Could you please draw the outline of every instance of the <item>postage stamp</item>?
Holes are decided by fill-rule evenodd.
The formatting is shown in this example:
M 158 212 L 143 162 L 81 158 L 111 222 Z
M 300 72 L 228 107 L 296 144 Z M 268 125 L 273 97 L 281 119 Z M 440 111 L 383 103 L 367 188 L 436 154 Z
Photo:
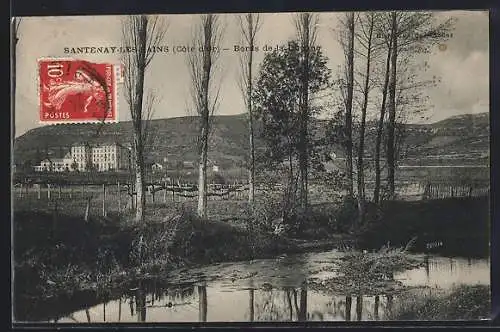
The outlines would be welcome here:
M 122 71 L 122 67 L 109 63 L 93 63 L 85 60 L 62 58 L 38 59 L 39 77 L 39 84 L 40 122 L 45 123 L 103 122 L 115 122 L 117 118 L 117 77 L 117 73 Z

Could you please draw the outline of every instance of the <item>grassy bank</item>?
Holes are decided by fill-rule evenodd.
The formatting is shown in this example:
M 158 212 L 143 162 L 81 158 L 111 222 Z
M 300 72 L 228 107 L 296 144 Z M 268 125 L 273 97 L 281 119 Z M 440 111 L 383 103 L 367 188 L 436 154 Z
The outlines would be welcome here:
M 454 287 L 451 291 L 436 290 L 432 290 L 432 293 L 421 293 L 419 290 L 419 294 L 409 293 L 399 299 L 398 303 L 393 310 L 388 313 L 386 319 L 391 320 L 467 320 L 488 319 L 491 315 L 491 295 L 489 286 L 481 285 L 461 285 Z
M 93 212 L 88 222 L 83 219 L 82 208 L 47 208 L 17 204 L 14 212 L 15 296 L 16 319 L 26 319 L 57 298 L 78 296 L 90 292 L 106 296 L 136 280 L 162 274 L 172 269 L 212 263 L 274 257 L 283 253 L 294 253 L 319 249 L 327 250 L 345 242 L 349 237 L 345 235 L 357 211 L 354 203 L 345 202 L 314 205 L 306 218 L 302 218 L 297 232 L 287 236 L 273 233 L 273 224 L 279 216 L 279 209 L 270 201 L 260 203 L 261 209 L 251 214 L 242 201 L 210 201 L 208 220 L 201 220 L 192 213 L 194 202 L 189 202 L 152 205 L 147 211 L 144 223 L 136 224 L 128 214 L 117 215 L 110 212 L 105 218 Z M 461 251 L 465 256 L 488 254 L 489 224 L 488 200 L 484 198 L 471 198 L 416 202 L 388 202 L 379 210 L 372 210 L 357 240 L 360 247 L 378 249 L 388 241 L 394 246 L 403 246 L 413 237 L 418 236 L 413 249 L 420 252 L 436 250 L 455 255 Z M 443 242 L 443 246 L 429 250 L 424 246 L 431 241 Z
M 20 320 L 33 319 L 44 312 L 39 310 L 62 298 L 80 297 L 89 292 L 102 298 L 111 296 L 115 290 L 119 290 L 138 279 L 145 279 L 160 275 L 172 269 L 211 263 L 273 257 L 283 253 L 294 253 L 319 248 L 326 249 L 332 247 L 332 241 L 320 241 L 292 240 L 256 227 L 250 230 L 242 215 L 237 215 L 238 222 L 228 219 L 226 209 L 220 210 L 216 219 L 202 220 L 194 215 L 189 208 L 158 207 L 148 210 L 144 224 L 133 223 L 131 216 L 110 214 L 106 217 L 92 217 L 86 222 L 82 216 L 75 216 L 74 211 L 37 209 L 14 211 L 15 297 L 15 317 Z

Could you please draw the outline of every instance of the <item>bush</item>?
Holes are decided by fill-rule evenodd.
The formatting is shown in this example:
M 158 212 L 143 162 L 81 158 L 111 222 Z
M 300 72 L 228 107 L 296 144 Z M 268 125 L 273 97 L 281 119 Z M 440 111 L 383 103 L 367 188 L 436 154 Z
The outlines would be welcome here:
M 332 220 L 332 226 L 333 230 L 339 233 L 345 233 L 351 230 L 353 225 L 353 221 L 356 221 L 358 217 L 358 212 L 357 201 L 352 198 L 344 197 L 340 204 L 334 213 L 334 217 Z
M 404 271 L 420 267 L 423 263 L 422 261 L 412 257 L 407 252 L 407 248 L 391 248 L 385 247 L 374 253 L 365 252 L 350 251 L 341 257 L 339 261 L 335 261 L 337 268 L 335 276 L 325 281 L 320 285 L 327 291 L 355 295 L 377 295 L 391 293 L 405 289 L 404 285 L 400 282 L 394 279 L 394 274 Z

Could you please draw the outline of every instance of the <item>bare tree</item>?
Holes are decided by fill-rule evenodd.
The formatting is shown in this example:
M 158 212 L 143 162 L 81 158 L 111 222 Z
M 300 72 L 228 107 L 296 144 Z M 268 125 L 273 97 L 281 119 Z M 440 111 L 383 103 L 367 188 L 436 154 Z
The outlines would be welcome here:
M 344 51 L 345 59 L 345 76 L 342 80 L 343 83 L 341 89 L 345 112 L 344 117 L 344 145 L 346 153 L 347 192 L 349 197 L 353 197 L 353 150 L 352 127 L 352 115 L 354 91 L 354 51 L 355 29 L 355 17 L 354 12 L 345 13 L 345 18 L 340 20 L 340 32 L 339 41 Z
M 133 136 L 133 146 L 135 166 L 135 189 L 137 197 L 137 202 L 135 219 L 139 222 L 143 221 L 146 202 L 145 189 L 145 171 L 144 150 L 148 135 L 148 126 L 152 112 L 154 101 L 152 92 L 144 99 L 145 81 L 145 73 L 153 58 L 155 53 L 153 49 L 161 43 L 167 30 L 168 26 L 165 21 L 157 16 L 137 15 L 139 16 L 129 16 L 124 19 L 122 23 L 122 42 L 125 46 L 130 48 L 131 52 L 124 52 L 122 58 L 125 70 L 125 97 L 129 106 L 134 131 Z
M 310 72 L 312 53 L 315 46 L 317 38 L 319 15 L 310 13 L 300 13 L 295 16 L 294 20 L 301 57 L 300 55 L 299 92 L 299 109 L 300 113 L 299 120 L 299 148 L 298 155 L 299 159 L 300 185 L 299 189 L 300 199 L 300 205 L 302 212 L 306 212 L 308 205 L 308 183 L 309 161 L 309 134 L 308 126 L 311 116 L 309 91 L 310 79 Z
M 392 44 L 391 51 L 391 70 L 389 84 L 389 99 L 388 112 L 389 117 L 387 127 L 387 163 L 388 199 L 395 199 L 395 177 L 396 161 L 397 157 L 396 152 L 396 141 L 395 137 L 398 82 L 397 76 L 398 70 L 398 58 L 403 54 L 415 56 L 417 54 L 429 52 L 433 46 L 445 40 L 449 39 L 450 32 L 454 27 L 454 19 L 449 19 L 438 24 L 433 13 L 425 12 L 397 12 L 395 11 L 390 13 L 390 27 Z
M 382 91 L 382 99 L 380 108 L 379 119 L 377 125 L 377 129 L 375 143 L 375 151 L 374 155 L 375 169 L 375 178 L 374 197 L 374 201 L 377 205 L 380 200 L 381 172 L 380 159 L 382 138 L 386 113 L 386 108 L 387 96 L 390 74 L 390 69 L 392 49 L 392 30 L 389 30 L 389 36 L 385 38 L 385 42 L 387 47 L 387 53 L 384 72 L 384 77 Z M 382 25 L 377 29 L 378 33 L 381 37 L 386 35 L 381 31 L 386 27 Z
M 358 18 L 360 31 L 355 34 L 359 45 L 362 50 L 358 52 L 364 59 L 365 64 L 364 81 L 362 88 L 362 92 L 363 96 L 361 108 L 361 116 L 359 134 L 359 140 L 357 158 L 357 193 L 358 207 L 359 222 L 360 226 L 364 222 L 365 206 L 365 199 L 364 162 L 364 154 L 366 118 L 369 99 L 369 95 L 371 87 L 371 68 L 375 50 L 376 51 L 377 45 L 374 34 L 374 29 L 377 17 L 375 12 L 370 12 L 360 15 Z
M 193 46 L 196 52 L 190 52 L 187 57 L 192 87 L 191 88 L 192 100 L 199 117 L 198 149 L 199 157 L 198 200 L 198 205 L 197 212 L 199 217 L 206 218 L 207 194 L 207 165 L 208 143 L 211 119 L 218 105 L 219 93 L 220 85 L 217 86 L 214 93 L 213 80 L 217 60 L 220 54 L 220 44 L 223 32 L 219 17 L 214 14 L 206 14 L 200 16 L 199 20 L 193 32 Z
M 241 68 L 239 84 L 244 96 L 245 105 L 247 109 L 249 136 L 249 159 L 248 163 L 249 191 L 248 201 L 251 206 L 253 206 L 255 191 L 254 187 L 255 183 L 255 157 L 253 113 L 252 104 L 253 82 L 253 53 L 256 47 L 255 43 L 256 35 L 261 26 L 260 14 L 255 14 L 249 13 L 238 17 L 239 25 L 243 41 L 245 44 L 246 50 L 240 55 L 240 66 Z
M 388 112 L 389 117 L 387 127 L 387 143 L 386 156 L 388 168 L 388 172 L 387 176 L 389 195 L 390 200 L 394 199 L 395 193 L 395 161 L 394 148 L 395 136 L 394 138 L 395 130 L 396 105 L 397 56 L 398 56 L 398 34 L 397 13 L 392 11 L 391 16 L 391 36 L 392 40 L 391 55 L 391 65 L 389 85 L 389 99 Z

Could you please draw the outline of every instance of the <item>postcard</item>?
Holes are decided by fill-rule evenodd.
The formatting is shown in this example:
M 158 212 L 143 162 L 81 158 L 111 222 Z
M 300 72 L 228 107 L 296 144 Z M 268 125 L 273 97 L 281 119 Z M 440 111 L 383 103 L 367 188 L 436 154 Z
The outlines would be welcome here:
M 489 13 L 485 11 L 393 11 L 146 15 L 18 17 L 12 19 L 12 139 L 13 319 L 15 323 L 48 324 L 223 322 L 374 321 L 490 319 L 490 274 Z

